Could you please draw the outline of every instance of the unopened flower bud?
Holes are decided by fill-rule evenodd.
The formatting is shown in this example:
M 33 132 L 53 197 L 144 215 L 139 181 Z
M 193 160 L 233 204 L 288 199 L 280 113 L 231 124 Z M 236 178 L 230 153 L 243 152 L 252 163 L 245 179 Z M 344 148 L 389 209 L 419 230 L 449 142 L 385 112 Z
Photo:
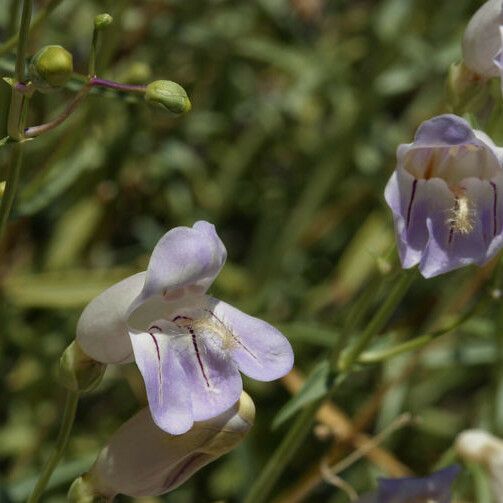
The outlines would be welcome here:
M 100 383 L 106 368 L 105 364 L 96 361 L 83 352 L 78 342 L 74 341 L 67 348 L 64 352 L 60 360 L 60 380 L 63 386 L 72 391 L 77 392 L 87 392 L 92 390 Z
M 162 80 L 158 80 L 149 84 L 146 89 L 145 98 L 148 102 L 159 104 L 168 110 L 176 114 L 180 114 L 185 113 L 191 110 L 191 103 L 186 92 L 183 87 L 176 83 L 171 81 Z
M 455 449 L 459 457 L 466 461 L 476 463 L 482 465 L 488 473 L 493 493 L 495 503 L 503 503 L 503 440 L 482 430 L 474 430 L 465 430 L 458 435 L 455 444 Z
M 61 46 L 57 45 L 50 45 L 42 48 L 33 56 L 29 68 L 29 72 L 30 78 L 37 89 L 42 92 L 49 92 L 65 85 L 72 75 L 73 69 L 73 58 L 71 53 Z
M 100 30 L 105 29 L 113 23 L 113 19 L 111 15 L 107 13 L 103 13 L 98 15 L 97 15 L 94 20 L 94 26 L 96 30 Z
M 242 440 L 253 424 L 255 412 L 254 404 L 249 396 L 243 392 L 238 402 L 231 408 L 222 414 L 209 420 L 194 423 L 192 429 L 182 435 L 172 435 L 163 431 L 154 423 L 148 408 L 144 408 L 119 428 L 99 455 L 90 471 L 74 482 L 69 494 L 69 501 L 73 503 L 84 503 L 99 502 L 99 496 L 109 501 L 119 494 L 136 497 L 160 495 L 175 489 L 202 467 L 235 448 Z

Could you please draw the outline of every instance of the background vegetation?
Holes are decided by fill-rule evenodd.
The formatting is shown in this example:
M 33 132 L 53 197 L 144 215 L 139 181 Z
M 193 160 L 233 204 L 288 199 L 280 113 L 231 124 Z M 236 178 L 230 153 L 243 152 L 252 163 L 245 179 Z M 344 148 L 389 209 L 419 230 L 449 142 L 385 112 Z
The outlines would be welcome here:
M 390 212 L 383 203 L 383 188 L 393 169 L 396 145 L 410 141 L 419 122 L 447 110 L 444 89 L 449 64 L 460 59 L 460 38 L 467 21 L 481 2 L 424 0 L 143 0 L 65 0 L 30 38 L 29 55 L 45 44 L 61 44 L 73 53 L 77 72 L 86 73 L 93 17 L 103 11 L 115 17 L 99 57 L 99 76 L 134 83 L 170 78 L 186 87 L 194 109 L 178 119 L 147 104 L 105 93 L 91 95 L 77 113 L 61 127 L 28 144 L 12 220 L 0 250 L 0 370 L 3 380 L 0 408 L 0 462 L 4 502 L 23 502 L 52 446 L 58 428 L 64 395 L 54 379 L 59 356 L 74 337 L 76 321 L 83 306 L 106 286 L 145 267 L 154 243 L 171 227 L 205 219 L 215 224 L 229 252 L 228 263 L 212 289 L 219 297 L 280 326 L 294 344 L 297 371 L 306 375 L 345 329 L 357 333 L 387 295 L 398 270 Z M 344 493 L 320 479 L 319 464 L 325 453 L 338 460 L 356 449 L 360 430 L 373 437 L 405 410 L 420 418 L 389 437 L 382 446 L 392 457 L 360 460 L 341 474 L 360 493 L 374 488 L 376 475 L 425 474 L 452 459 L 452 441 L 463 428 L 480 425 L 503 436 L 503 311 L 498 300 L 499 282 L 495 261 L 482 269 L 471 267 L 429 281 L 417 279 L 377 344 L 403 340 L 443 327 L 476 304 L 481 307 L 465 324 L 418 351 L 359 368 L 337 393 L 329 417 L 339 440 L 326 428 L 315 427 L 274 491 L 278 501 L 346 502 Z M 257 423 L 247 440 L 234 452 L 206 468 L 177 491 L 151 501 L 175 502 L 241 501 L 292 420 L 272 429 L 272 421 L 297 385 L 290 379 L 272 384 L 244 382 L 257 406 Z M 71 442 L 45 501 L 62 502 L 70 482 L 87 468 L 110 434 L 146 402 L 141 377 L 134 364 L 109 368 L 102 386 L 81 400 Z M 67 91 L 34 97 L 29 124 L 45 123 L 75 92 Z M 458 482 L 459 493 L 469 502 L 474 481 L 482 475 L 473 470 Z M 0 128 L 4 128 L 10 93 L 8 85 L 0 82 Z M 1 38 L 9 36 L 9 1 L 0 2 Z M 14 59 L 9 54 L 0 58 L 3 75 L 9 75 Z M 0 148 L 0 171 L 9 163 L 11 147 Z

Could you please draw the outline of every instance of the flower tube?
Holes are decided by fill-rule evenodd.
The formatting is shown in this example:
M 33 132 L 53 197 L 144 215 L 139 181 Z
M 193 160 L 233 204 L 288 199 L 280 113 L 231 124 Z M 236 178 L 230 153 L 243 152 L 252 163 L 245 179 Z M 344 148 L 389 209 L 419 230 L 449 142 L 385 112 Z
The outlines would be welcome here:
M 483 132 L 472 129 L 466 121 L 458 116 L 448 114 L 436 117 L 421 124 L 412 143 L 399 145 L 397 152 L 397 166 L 385 189 L 385 199 L 393 213 L 399 253 L 403 268 L 410 268 L 418 264 L 423 277 L 429 278 L 472 263 L 481 266 L 493 257 L 503 246 L 503 186 L 502 149 L 496 146 Z
M 162 237 L 154 249 L 146 272 L 136 274 L 116 284 L 94 299 L 83 311 L 77 327 L 77 342 L 85 353 L 97 361 L 105 363 L 123 363 L 135 360 L 144 379 L 150 408 L 154 420 L 159 427 L 172 434 L 186 433 L 195 421 L 205 421 L 222 413 L 235 403 L 242 391 L 241 372 L 256 380 L 270 381 L 283 376 L 291 370 L 293 363 L 293 352 L 288 340 L 277 330 L 266 322 L 250 316 L 223 302 L 205 294 L 226 260 L 226 251 L 212 224 L 200 221 L 191 228 L 181 227 L 174 228 Z
M 253 402 L 244 391 L 238 402 L 226 412 L 207 421 L 196 422 L 191 430 L 181 435 L 174 436 L 161 430 L 154 422 L 148 408 L 144 408 L 120 427 L 114 434 L 98 456 L 90 470 L 72 484 L 69 493 L 69 502 L 76 503 L 91 501 L 112 500 L 116 495 L 121 494 L 134 497 L 157 496 L 173 490 L 184 482 L 202 467 L 235 448 L 247 434 L 254 422 L 255 410 Z
M 503 68 L 503 0 L 489 0 L 481 6 L 471 19 L 466 28 L 463 38 L 463 59 L 465 66 L 479 77 L 485 79 L 496 77 L 501 79 Z

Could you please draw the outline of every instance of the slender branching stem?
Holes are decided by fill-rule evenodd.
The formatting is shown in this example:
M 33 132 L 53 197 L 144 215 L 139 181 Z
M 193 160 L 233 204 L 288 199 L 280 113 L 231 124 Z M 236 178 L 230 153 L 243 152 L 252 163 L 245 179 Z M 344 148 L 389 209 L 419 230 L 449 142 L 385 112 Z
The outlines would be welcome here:
M 92 88 L 96 88 L 98 87 L 111 89 L 116 91 L 140 94 L 144 94 L 145 92 L 146 86 L 140 85 L 129 85 L 103 79 L 93 77 L 83 86 L 79 92 L 67 105 L 61 114 L 54 119 L 46 123 L 36 126 L 26 128 L 24 132 L 24 137 L 29 138 L 33 138 L 49 131 L 60 125 L 62 123 L 76 110 L 84 98 L 85 98 Z

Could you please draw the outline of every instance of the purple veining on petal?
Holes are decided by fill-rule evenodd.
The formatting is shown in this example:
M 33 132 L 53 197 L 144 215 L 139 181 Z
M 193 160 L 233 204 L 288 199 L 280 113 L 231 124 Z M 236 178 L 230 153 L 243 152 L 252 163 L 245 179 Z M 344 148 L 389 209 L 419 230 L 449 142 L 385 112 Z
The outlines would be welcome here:
M 493 236 L 496 236 L 497 232 L 497 209 L 498 199 L 497 188 L 495 183 L 491 181 L 490 184 L 492 188 L 493 192 Z
M 202 361 L 196 337 L 196 335 L 192 326 L 193 319 L 189 317 L 181 315 L 177 315 L 172 320 L 175 324 L 177 320 L 183 320 L 188 322 L 188 325 L 178 325 L 180 328 L 185 329 L 190 333 L 191 339 L 200 370 L 205 381 L 207 387 L 211 388 L 210 382 L 209 380 Z
M 197 342 L 196 335 L 193 329 L 189 327 L 187 328 L 191 335 L 192 342 L 195 352 L 200 369 L 205 381 L 207 387 L 211 389 L 210 383 L 203 365 Z
M 189 472 L 189 468 L 198 463 L 198 461 L 207 456 L 202 453 L 196 453 L 188 458 L 187 460 L 181 463 L 177 471 L 173 474 L 170 472 L 168 476 L 162 485 L 163 489 L 163 493 L 173 488 L 183 482 L 183 476 Z
M 407 215 L 406 226 L 408 230 L 410 223 L 412 207 L 416 192 L 417 180 L 416 178 L 413 182 L 412 187 L 412 191 L 407 211 Z

